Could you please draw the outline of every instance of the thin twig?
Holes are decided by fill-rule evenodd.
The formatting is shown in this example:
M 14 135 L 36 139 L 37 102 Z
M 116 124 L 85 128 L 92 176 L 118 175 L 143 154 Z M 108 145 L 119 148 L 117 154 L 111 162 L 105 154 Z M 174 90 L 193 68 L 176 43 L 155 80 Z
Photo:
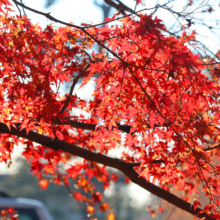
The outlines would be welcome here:
M 15 3 L 16 6 L 19 11 L 20 17 L 22 17 L 21 11 L 17 4 Z
M 79 78 L 82 77 L 82 76 L 90 66 L 90 63 L 89 63 L 87 64 L 86 64 L 82 70 L 78 75 L 73 81 L 72 86 L 71 86 L 69 94 L 66 100 L 64 105 L 60 111 L 61 114 L 64 112 L 70 101 L 72 96 L 73 91 L 77 82 L 78 82 Z
M 208 152 L 215 149 L 220 147 L 220 144 L 217 145 L 213 147 L 208 147 L 202 150 Z
M 25 9 L 22 7 L 23 12 L 25 16 L 27 16 L 25 12 Z M 20 1 L 23 5 L 23 0 L 21 0 Z

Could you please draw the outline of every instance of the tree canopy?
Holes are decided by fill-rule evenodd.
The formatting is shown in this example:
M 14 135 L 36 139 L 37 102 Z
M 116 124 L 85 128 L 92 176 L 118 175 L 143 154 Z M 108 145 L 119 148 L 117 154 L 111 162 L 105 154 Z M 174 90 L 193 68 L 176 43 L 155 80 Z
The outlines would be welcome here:
M 12 152 L 20 145 L 24 146 L 23 154 L 31 165 L 31 169 L 38 177 L 40 186 L 46 189 L 51 180 L 58 185 L 62 180 L 68 187 L 70 178 L 77 182 L 77 187 L 85 192 L 86 196 L 76 191 L 74 195 L 76 200 L 87 203 L 87 212 L 92 216 L 97 203 L 101 211 L 106 211 L 108 220 L 116 219 L 108 204 L 103 201 L 101 193 L 97 191 L 91 182 L 93 177 L 102 182 L 104 189 L 117 180 L 117 176 L 113 174 L 109 175 L 107 168 L 111 167 L 125 173 L 127 182 L 131 181 L 162 199 L 202 219 L 219 219 L 220 191 L 219 141 L 220 137 L 219 117 L 219 83 L 220 69 L 218 59 L 218 53 L 204 61 L 202 55 L 193 53 L 190 49 L 189 42 L 196 42 L 196 32 L 187 33 L 184 29 L 191 27 L 194 21 L 183 12 L 176 12 L 164 5 L 155 5 L 155 10 L 161 7 L 186 20 L 187 24 L 178 37 L 169 31 L 160 19 L 152 14 L 146 13 L 146 10 L 138 11 L 129 8 L 119 1 L 104 1 L 119 11 L 112 17 L 100 24 L 91 24 L 83 23 L 79 25 L 55 18 L 50 14 L 29 7 L 16 0 L 0 0 L 0 110 L 0 161 L 10 165 Z M 63 26 L 58 28 L 51 24 L 44 28 L 37 24 L 33 24 L 27 16 L 22 15 L 22 9 L 39 14 Z M 76 84 L 81 82 L 80 89 L 91 81 L 95 82 L 95 90 L 90 92 L 92 97 L 88 102 L 76 95 Z M 202 208 L 199 199 L 189 202 L 193 194 L 198 193 L 198 186 L 202 187 L 202 195 L 211 201 Z M 111 150 L 120 148 L 124 152 L 117 158 L 110 157 Z M 185 193 L 183 197 L 178 197 L 170 192 L 170 186 Z M 59 166 L 70 161 L 72 165 L 63 172 L 59 172 Z M 64 96 L 61 90 L 66 83 L 71 83 L 70 89 Z M 11 12 L 17 8 L 19 12 L 15 17 Z M 93 46 L 98 45 L 101 49 L 98 53 Z M 118 20 L 119 24 L 111 26 L 111 22 Z M 80 115 L 73 114 L 75 109 L 80 110 Z M 136 4 L 141 4 L 141 0 L 135 0 Z M 45 175 L 50 175 L 50 181 Z

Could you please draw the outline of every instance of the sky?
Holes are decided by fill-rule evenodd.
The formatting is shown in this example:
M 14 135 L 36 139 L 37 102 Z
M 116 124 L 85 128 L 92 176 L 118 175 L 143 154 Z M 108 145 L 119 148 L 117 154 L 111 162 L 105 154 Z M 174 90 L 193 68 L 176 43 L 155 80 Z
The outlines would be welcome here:
M 95 5 L 93 0 L 80 0 L 76 1 L 70 0 L 57 0 L 57 2 L 49 8 L 45 9 L 45 0 L 23 0 L 23 3 L 30 7 L 43 12 L 51 12 L 51 15 L 56 18 L 66 22 L 72 22 L 77 25 L 79 25 L 82 23 L 90 23 L 95 24 L 99 23 L 103 20 L 103 16 L 102 12 L 99 7 Z M 213 37 L 205 28 L 200 25 L 195 24 L 200 34 L 199 38 L 211 49 L 216 52 L 219 41 L 217 37 Z M 141 204 L 146 203 L 149 198 L 149 193 L 132 183 L 129 187 L 128 193 Z M 44 17 L 26 10 L 27 15 L 31 19 L 32 23 L 39 23 L 40 26 L 44 27 L 52 22 Z M 91 99 L 91 91 L 93 88 L 93 82 L 90 82 L 89 84 L 80 90 L 76 89 L 76 93 L 84 99 Z M 171 24 L 175 22 L 174 16 L 166 10 L 161 9 L 158 13 L 160 19 L 164 20 L 166 24 L 167 23 Z M 0 168 L 0 173 L 8 173 L 12 174 L 12 175 L 16 173 L 16 159 L 14 159 L 14 163 L 9 170 L 5 168 L 2 164 Z M 178 0 L 178 4 L 174 3 L 172 9 L 178 11 L 182 10 L 182 6 L 184 5 L 185 0 Z M 140 9 L 145 7 L 149 8 L 155 5 L 155 0 L 148 1 L 146 0 L 147 4 L 136 9 Z M 127 0 L 121 2 L 125 2 L 128 7 L 134 8 L 135 6 L 134 0 Z M 16 158 L 19 156 L 23 149 L 19 147 L 13 157 Z M 110 12 L 110 17 L 113 16 L 116 11 L 112 10 Z M 100 0 L 96 0 L 100 5 L 104 2 Z M 106 195 L 110 195 L 108 194 L 111 193 L 111 188 L 110 188 Z M 54 26 L 58 26 L 60 25 L 55 23 Z M 65 93 L 65 88 L 61 88 L 64 90 Z M 112 152 L 113 156 L 115 154 Z M 184 24 L 184 21 L 181 22 Z M 150 13 L 150 11 L 147 12 Z

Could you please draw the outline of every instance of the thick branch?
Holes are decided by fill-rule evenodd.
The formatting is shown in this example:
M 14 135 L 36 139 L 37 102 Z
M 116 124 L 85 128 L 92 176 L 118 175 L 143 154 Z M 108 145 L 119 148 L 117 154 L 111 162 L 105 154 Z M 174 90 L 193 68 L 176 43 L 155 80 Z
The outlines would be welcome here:
M 121 1 L 117 0 L 118 4 L 117 4 L 111 0 L 104 0 L 106 4 L 107 4 L 112 7 L 113 7 L 117 10 L 119 11 L 124 15 L 126 15 L 125 11 L 127 11 L 133 13 L 134 11 L 122 3 Z
M 20 124 L 16 124 L 16 127 L 11 127 L 10 131 L 4 123 L 0 123 L 0 133 L 5 133 L 15 135 L 29 140 L 37 143 L 54 150 L 61 150 L 69 153 L 73 155 L 78 156 L 87 160 L 93 161 L 107 166 L 115 168 L 121 171 L 135 183 L 153 194 L 163 199 L 177 207 L 190 213 L 193 215 L 198 215 L 199 219 L 200 218 L 210 219 L 206 213 L 201 214 L 198 213 L 202 210 L 198 208 L 194 209 L 193 205 L 181 199 L 169 192 L 147 181 L 142 177 L 140 177 L 138 173 L 130 166 L 130 164 L 123 161 L 119 159 L 113 158 L 99 153 L 95 153 L 64 141 L 54 139 L 39 134 L 35 132 L 31 131 L 27 134 L 26 130 L 20 130 L 19 128 Z

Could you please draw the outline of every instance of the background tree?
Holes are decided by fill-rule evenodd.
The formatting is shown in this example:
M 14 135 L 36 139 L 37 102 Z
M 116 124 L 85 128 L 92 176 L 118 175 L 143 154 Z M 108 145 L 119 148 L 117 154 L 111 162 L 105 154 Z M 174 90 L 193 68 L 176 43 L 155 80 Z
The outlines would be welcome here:
M 102 183 L 104 189 L 118 180 L 117 176 L 108 172 L 105 167 L 115 168 L 124 173 L 128 179 L 162 199 L 191 214 L 206 219 L 219 219 L 219 166 L 215 162 L 219 155 L 219 99 L 219 71 L 218 54 L 203 61 L 188 48 L 187 43 L 197 50 L 199 45 L 191 44 L 197 42 L 195 31 L 189 35 L 184 29 L 193 26 L 192 14 L 203 6 L 205 12 L 213 12 L 212 7 L 205 2 L 198 4 L 194 10 L 187 9 L 194 3 L 190 1 L 182 12 L 176 12 L 166 4 L 158 4 L 152 8 L 152 14 L 147 14 L 143 11 L 137 11 L 136 6 L 142 1 L 136 1 L 134 11 L 119 1 L 104 1 L 119 11 L 111 18 L 107 19 L 104 27 L 99 28 L 103 23 L 94 25 L 83 23 L 79 25 L 59 20 L 51 15 L 29 7 L 15 0 L 1 0 L 1 35 L 0 39 L 1 87 L 0 107 L 1 161 L 10 165 L 11 155 L 16 145 L 25 145 L 24 155 L 31 164 L 31 171 L 37 175 L 42 188 L 47 188 L 51 179 L 58 185 L 62 180 L 69 188 L 69 179 L 76 180 L 79 191 L 73 193 L 77 201 L 86 203 L 88 216 L 94 217 L 95 207 L 107 212 L 107 219 L 115 218 L 108 204 L 103 201 L 101 192 L 97 191 L 91 181 L 92 176 Z M 170 32 L 154 14 L 159 9 L 166 10 L 187 23 L 176 32 Z M 27 17 L 23 16 L 20 8 L 37 13 L 65 26 L 56 28 L 51 24 L 44 29 L 30 21 Z M 82 80 L 81 88 L 91 81 L 96 81 L 96 86 L 92 99 L 87 102 L 73 93 L 78 80 Z M 201 209 L 199 200 L 188 203 L 191 193 L 198 193 L 198 184 L 202 187 L 203 195 L 211 201 Z M 112 149 L 122 148 L 123 152 L 121 158 L 114 158 L 109 155 Z M 64 82 L 71 82 L 70 91 L 64 97 L 60 91 Z M 170 192 L 170 186 L 184 192 L 184 196 L 178 197 Z M 61 174 L 58 168 L 61 164 L 66 165 L 70 160 L 72 165 Z M 96 43 L 103 48 L 101 53 L 93 51 L 92 46 Z M 12 4 L 17 8 L 20 15 L 11 16 Z M 121 23 L 112 27 L 106 25 L 116 20 Z M 78 116 L 72 113 L 76 107 L 82 113 Z M 50 180 L 43 174 L 51 174 Z M 156 212 L 149 207 L 152 216 Z M 205 52 L 199 52 L 202 59 Z M 163 210 L 159 206 L 158 213 Z M 206 75 L 212 75 L 212 79 Z

